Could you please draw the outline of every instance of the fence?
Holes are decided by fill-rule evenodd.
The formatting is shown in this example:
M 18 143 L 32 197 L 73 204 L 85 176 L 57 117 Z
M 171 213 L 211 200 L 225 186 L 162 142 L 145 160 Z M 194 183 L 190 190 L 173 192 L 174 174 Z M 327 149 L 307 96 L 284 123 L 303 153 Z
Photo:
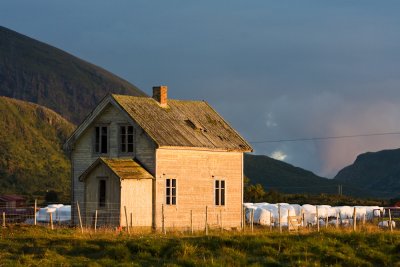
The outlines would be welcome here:
M 0 213 L 2 217 L 2 227 L 12 224 L 44 225 L 53 229 L 57 227 L 78 226 L 82 232 L 87 231 L 97 231 L 102 229 L 134 232 L 138 229 L 155 229 L 165 234 L 172 231 L 203 232 L 207 235 L 211 231 L 221 231 L 234 229 L 253 233 L 255 228 L 267 231 L 296 231 L 303 229 L 319 231 L 323 228 L 352 228 L 355 232 L 368 224 L 383 227 L 393 231 L 396 227 L 395 222 L 400 216 L 400 208 L 382 208 L 373 210 L 373 216 L 368 218 L 357 211 L 358 207 L 354 207 L 352 213 L 345 216 L 339 213 L 327 215 L 317 205 L 314 212 L 305 213 L 303 209 L 299 214 L 290 213 L 288 209 L 284 209 L 279 205 L 276 213 L 270 212 L 261 219 L 260 211 L 254 208 L 244 207 L 240 210 L 228 210 L 223 207 L 208 206 L 183 209 L 179 207 L 169 206 L 162 204 L 154 212 L 151 208 L 144 215 L 125 206 L 121 207 L 118 203 L 108 203 L 103 207 L 99 207 L 93 203 L 75 203 L 77 212 L 75 223 L 71 222 L 71 205 L 50 205 L 46 207 L 29 206 L 14 208 L 0 208 Z

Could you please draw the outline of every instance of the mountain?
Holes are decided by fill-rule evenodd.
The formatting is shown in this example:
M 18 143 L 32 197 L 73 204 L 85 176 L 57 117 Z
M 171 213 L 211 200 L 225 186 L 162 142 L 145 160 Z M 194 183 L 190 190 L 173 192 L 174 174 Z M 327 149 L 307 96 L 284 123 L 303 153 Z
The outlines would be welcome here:
M 54 110 L 75 124 L 79 124 L 85 117 L 108 92 L 140 96 L 145 96 L 145 93 L 126 81 L 103 69 L 71 55 L 61 50 L 0 26 L 0 95 L 24 100 L 42 105 Z
M 262 184 L 266 190 L 273 189 L 287 193 L 338 193 L 338 184 L 334 181 L 318 176 L 311 172 L 284 162 L 268 157 L 269 156 L 245 154 L 244 161 L 244 173 L 250 180 L 252 184 Z
M 362 190 L 369 192 L 370 196 L 385 198 L 391 198 L 400 196 L 400 149 L 394 149 L 392 150 L 385 150 L 377 152 L 370 152 L 359 155 L 353 164 L 342 169 L 334 178 L 334 180 L 340 183 L 344 183 L 356 185 Z
M 46 190 L 51 189 L 60 193 L 61 200 L 67 200 L 70 193 L 70 164 L 61 147 L 65 140 L 71 133 L 75 127 L 62 117 L 50 109 L 31 103 L 5 97 L 0 97 L 0 194 L 13 193 L 32 195 L 44 195 Z
M 346 195 L 361 197 L 371 196 L 368 192 L 358 187 L 358 185 L 345 181 L 323 178 L 311 172 L 284 162 L 262 155 L 257 155 L 245 154 L 244 159 L 244 173 L 250 180 L 250 184 L 261 184 L 267 190 L 273 189 L 285 193 L 300 193 L 319 194 L 323 193 L 334 194 L 338 194 L 338 185 L 342 185 L 342 192 Z

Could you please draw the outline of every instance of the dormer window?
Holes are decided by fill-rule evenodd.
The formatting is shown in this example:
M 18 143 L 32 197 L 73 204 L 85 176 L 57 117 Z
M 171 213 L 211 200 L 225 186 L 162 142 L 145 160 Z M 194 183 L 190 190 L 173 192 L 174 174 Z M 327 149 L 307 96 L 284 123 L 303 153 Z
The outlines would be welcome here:
M 133 153 L 134 151 L 134 131 L 133 126 L 129 125 L 123 125 L 121 126 L 120 127 L 120 152 L 123 153 Z
M 95 137 L 94 152 L 96 153 L 103 154 L 107 154 L 108 152 L 108 127 L 106 126 L 96 126 L 95 129 Z

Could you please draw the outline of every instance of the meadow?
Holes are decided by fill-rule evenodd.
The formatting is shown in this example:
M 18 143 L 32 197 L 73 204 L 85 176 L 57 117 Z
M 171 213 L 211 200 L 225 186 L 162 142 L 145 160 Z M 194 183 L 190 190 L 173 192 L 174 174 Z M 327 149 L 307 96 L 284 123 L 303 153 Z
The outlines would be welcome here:
M 77 229 L 67 228 L 59 228 L 54 230 L 44 227 L 10 225 L 6 228 L 1 228 L 0 249 L 0 266 L 124 266 L 306 266 L 400 266 L 400 231 L 391 232 L 373 227 L 368 227 L 356 232 L 349 229 L 323 229 L 319 232 L 306 230 L 294 233 L 271 231 L 267 229 L 255 229 L 254 233 L 246 232 L 227 232 L 211 231 L 207 237 L 202 233 L 193 234 L 177 232 L 164 235 L 157 233 L 138 233 L 130 234 L 108 230 L 95 233 L 87 231 L 82 234 Z

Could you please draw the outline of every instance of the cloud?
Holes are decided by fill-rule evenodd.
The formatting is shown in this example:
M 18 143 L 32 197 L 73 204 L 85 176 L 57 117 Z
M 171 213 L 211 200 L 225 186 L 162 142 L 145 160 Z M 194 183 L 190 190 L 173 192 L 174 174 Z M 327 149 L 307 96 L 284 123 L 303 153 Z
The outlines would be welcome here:
M 399 72 L 400 66 L 399 1 L 385 1 L 384 5 L 375 1 L 324 1 L 314 0 L 309 3 L 289 4 L 285 1 L 255 1 L 250 4 L 239 1 L 203 1 L 182 3 L 178 1 L 161 3 L 124 1 L 117 5 L 92 0 L 57 5 L 48 0 L 40 4 L 25 0 L 24 5 L 29 7 L 21 10 L 21 1 L 9 1 L 0 11 L 0 17 L 3 25 L 66 50 L 77 56 L 101 66 L 123 77 L 150 94 L 152 85 L 168 84 L 170 98 L 206 100 L 249 141 L 276 140 L 358 134 L 400 130 L 400 86 Z M 330 177 L 343 167 L 353 162 L 359 153 L 400 146 L 400 136 L 381 136 L 375 137 L 317 141 L 262 143 L 252 144 L 257 154 L 273 155 L 293 164 Z
M 284 161 L 287 157 L 286 153 L 285 155 L 284 152 L 280 151 L 275 151 L 269 156 L 277 160 Z

